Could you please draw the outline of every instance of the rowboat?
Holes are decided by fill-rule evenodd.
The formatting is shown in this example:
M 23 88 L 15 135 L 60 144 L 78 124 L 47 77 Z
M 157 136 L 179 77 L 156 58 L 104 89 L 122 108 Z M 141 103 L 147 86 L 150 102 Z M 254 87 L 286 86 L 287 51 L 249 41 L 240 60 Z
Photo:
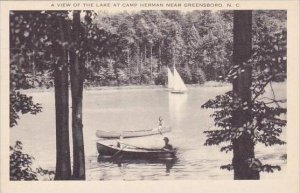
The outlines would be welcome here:
M 96 132 L 96 136 L 100 138 L 111 138 L 109 139 L 118 138 L 129 138 L 147 136 L 161 134 L 171 131 L 171 127 L 168 127 L 163 126 L 152 129 L 146 130 L 126 131 L 120 131 L 122 132 L 114 131 L 109 131 L 97 130 Z
M 121 146 L 110 144 L 106 142 L 103 141 L 99 142 L 101 141 L 97 142 L 97 149 L 100 157 L 104 159 L 115 159 L 119 158 L 126 159 L 135 159 L 152 160 L 161 159 L 166 160 L 170 160 L 175 158 L 176 153 L 176 149 L 172 150 L 168 150 L 155 148 L 146 148 L 138 147 L 127 144 L 122 144 Z

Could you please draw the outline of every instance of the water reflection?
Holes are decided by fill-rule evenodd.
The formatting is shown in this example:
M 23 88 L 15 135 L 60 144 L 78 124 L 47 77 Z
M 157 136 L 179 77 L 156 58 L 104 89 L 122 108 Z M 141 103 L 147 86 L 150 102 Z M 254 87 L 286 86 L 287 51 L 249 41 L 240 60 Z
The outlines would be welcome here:
M 172 159 L 174 160 L 170 160 L 165 163 L 166 165 L 166 173 L 170 173 L 171 168 L 172 168 L 177 160 L 178 159 Z
M 111 166 L 115 165 L 120 168 L 120 172 L 123 173 L 125 172 L 126 168 L 127 167 L 131 165 L 137 166 L 140 165 L 147 165 L 154 166 L 161 165 L 165 165 L 165 170 L 166 174 L 170 173 L 173 166 L 177 163 L 178 159 L 177 157 L 176 157 L 172 159 L 129 159 L 117 158 L 119 159 L 103 158 L 104 157 L 99 155 L 97 159 L 100 164 L 103 163 L 110 164 Z
M 230 163 L 232 159 L 232 154 L 224 154 L 219 152 L 219 147 L 203 147 L 206 138 L 203 132 L 213 124 L 213 119 L 208 117 L 213 111 L 200 108 L 203 103 L 219 94 L 226 92 L 232 87 L 200 87 L 198 88 L 192 88 L 185 94 L 170 94 L 164 89 L 150 89 L 107 91 L 98 90 L 96 91 L 84 91 L 84 107 L 83 111 L 85 150 L 87 160 L 86 164 L 87 180 L 165 180 L 230 179 L 234 178 L 232 173 L 224 170 L 220 170 L 220 165 Z M 97 161 L 98 153 L 95 144 L 99 140 L 95 135 L 97 130 L 115 131 L 151 129 L 157 126 L 158 116 L 162 116 L 165 124 L 172 127 L 172 132 L 161 135 L 155 135 L 146 137 L 126 139 L 126 143 L 140 147 L 151 148 L 159 148 L 163 147 L 163 136 L 168 137 L 173 147 L 181 149 L 176 154 L 178 160 L 164 161 L 119 160 L 101 161 Z M 40 165 L 46 168 L 55 168 L 56 157 L 55 130 L 55 102 L 53 96 L 54 92 L 40 92 L 31 94 L 38 102 L 43 104 L 43 111 L 35 116 L 29 115 L 25 115 L 19 120 L 19 124 L 10 130 L 10 143 L 20 139 L 25 147 L 24 151 L 36 157 Z M 259 144 L 256 148 L 256 156 L 269 164 L 285 166 L 282 169 L 286 171 L 286 160 L 282 160 L 279 155 L 286 154 L 286 146 L 275 146 L 267 148 Z M 286 172 L 277 172 L 272 174 L 262 174 L 263 177 L 280 179 Z M 285 140 L 286 133 L 283 137 Z M 116 144 L 114 140 L 112 144 Z
M 172 121 L 177 120 L 181 118 L 182 111 L 184 110 L 185 104 L 187 100 L 188 96 L 187 94 L 174 94 L 170 92 L 169 95 L 169 109 L 170 117 Z

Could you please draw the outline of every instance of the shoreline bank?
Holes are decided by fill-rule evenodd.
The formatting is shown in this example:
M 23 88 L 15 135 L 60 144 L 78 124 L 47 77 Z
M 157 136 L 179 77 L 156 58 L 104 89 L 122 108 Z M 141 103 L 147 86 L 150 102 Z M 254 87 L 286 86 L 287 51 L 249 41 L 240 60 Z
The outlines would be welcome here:
M 83 91 L 98 91 L 117 90 L 133 90 L 152 89 L 160 89 L 167 88 L 167 86 L 165 85 L 122 85 L 120 86 L 94 86 L 96 87 L 90 86 L 85 86 L 83 89 Z M 225 82 L 208 81 L 203 84 L 186 84 L 186 87 L 189 88 L 210 87 L 222 87 L 231 86 L 231 83 Z M 38 92 L 50 92 L 54 91 L 54 87 L 50 87 L 52 88 L 34 88 L 19 90 L 23 93 Z
M 94 86 L 96 87 L 90 86 L 86 86 L 83 88 L 83 92 L 90 91 L 109 91 L 128 90 L 140 90 L 159 89 L 167 89 L 167 85 L 124 85 L 120 86 Z M 201 88 L 205 87 L 210 88 L 216 87 L 214 88 L 220 87 L 218 88 L 225 87 L 232 87 L 232 84 L 228 82 L 223 82 L 209 81 L 202 84 L 187 84 L 186 87 L 191 89 L 196 88 Z M 34 88 L 19 90 L 20 92 L 25 94 L 33 92 L 37 93 L 42 92 L 54 92 L 54 87 L 50 87 L 52 88 Z M 272 85 L 274 86 L 283 85 L 287 86 L 287 82 L 285 81 L 283 82 L 273 82 Z

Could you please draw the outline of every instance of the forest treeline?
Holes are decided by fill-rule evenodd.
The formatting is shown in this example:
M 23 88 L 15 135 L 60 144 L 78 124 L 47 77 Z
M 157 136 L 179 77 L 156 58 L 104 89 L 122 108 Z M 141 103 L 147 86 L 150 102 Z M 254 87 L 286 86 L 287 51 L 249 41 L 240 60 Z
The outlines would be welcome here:
M 82 13 L 81 17 L 87 17 L 82 20 L 83 30 L 79 38 L 84 42 L 76 52 L 83 57 L 85 62 L 84 77 L 86 86 L 110 86 L 147 84 L 165 85 L 167 80 L 167 67 L 175 66 L 186 84 L 200 84 L 206 81 L 224 81 L 229 68 L 232 64 L 233 31 L 233 11 L 215 11 L 204 10 L 191 12 L 169 11 L 148 11 L 111 13 L 107 12 L 90 12 L 88 17 Z M 11 46 L 11 79 L 21 79 L 14 76 L 25 76 L 26 84 L 22 84 L 23 89 L 35 87 L 53 87 L 53 66 L 55 59 L 50 49 L 52 45 L 51 38 L 51 25 L 46 24 L 52 19 L 47 17 L 47 12 L 31 12 L 27 14 L 20 12 L 11 12 L 10 42 Z M 252 32 L 253 36 L 253 49 L 259 46 L 260 42 L 275 33 L 286 29 L 286 11 L 254 11 Z M 71 29 L 71 25 L 67 21 L 64 28 L 65 32 Z M 72 14 L 65 13 L 66 20 L 72 21 Z M 68 36 L 65 41 L 66 47 L 71 46 Z

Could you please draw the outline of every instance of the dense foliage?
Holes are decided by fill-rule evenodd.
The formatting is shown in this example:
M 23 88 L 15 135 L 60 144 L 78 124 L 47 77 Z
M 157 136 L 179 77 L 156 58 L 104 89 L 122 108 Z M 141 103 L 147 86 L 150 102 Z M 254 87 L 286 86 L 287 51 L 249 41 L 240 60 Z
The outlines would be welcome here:
M 84 30 L 80 39 L 82 43 L 78 51 L 85 59 L 85 86 L 110 86 L 140 84 L 163 84 L 166 82 L 160 80 L 166 76 L 164 67 L 175 65 L 183 78 L 186 84 L 198 84 L 209 80 L 224 81 L 232 59 L 232 11 L 193 11 L 184 13 L 179 11 L 142 11 L 134 13 L 123 12 L 117 13 L 102 12 L 85 12 Z M 52 27 L 56 17 L 62 17 L 65 21 L 66 29 L 71 26 L 71 12 L 16 12 L 11 12 L 11 26 L 10 30 L 11 36 L 11 54 L 22 73 L 28 80 L 24 88 L 37 87 L 53 87 L 53 70 L 52 66 L 55 58 L 51 52 L 52 42 L 57 38 Z M 260 17 L 255 19 L 255 34 L 260 30 L 274 30 L 278 25 L 284 25 L 281 11 L 259 11 Z M 62 44 L 68 49 L 74 45 L 71 39 L 68 35 Z M 265 28 L 273 29 L 265 29 L 258 26 L 264 23 Z
M 104 12 L 89 13 L 93 20 L 84 20 L 84 34 L 81 38 L 82 44 L 78 52 L 85 57 L 85 85 L 102 86 L 138 84 L 165 84 L 160 79 L 166 75 L 163 71 L 166 66 L 171 67 L 175 64 L 186 83 L 202 83 L 207 80 L 223 80 L 226 69 L 230 64 L 232 37 L 232 17 L 230 12 L 195 11 L 186 13 L 175 11 L 143 11 L 135 13 L 129 13 L 125 12 L 112 14 Z M 27 83 L 23 88 L 38 87 L 53 87 L 53 71 L 51 66 L 55 60 L 51 50 L 54 31 L 51 27 L 59 13 L 66 21 L 66 25 L 70 25 L 71 19 L 70 12 L 21 12 L 11 12 L 11 48 L 13 57 L 18 57 L 17 63 L 20 70 L 26 75 Z M 73 46 L 72 40 L 68 38 L 62 42 L 67 49 Z
M 217 110 L 211 115 L 214 119 L 216 128 L 212 130 L 205 131 L 207 138 L 205 145 L 222 145 L 221 150 L 227 152 L 232 150 L 232 141 L 238 138 L 244 133 L 249 133 L 254 144 L 261 143 L 267 146 L 278 144 L 282 145 L 286 143 L 279 138 L 286 125 L 285 115 L 287 110 L 285 105 L 286 99 L 277 99 L 272 86 L 272 82 L 286 79 L 286 26 L 282 25 L 286 18 L 280 16 L 281 21 L 276 17 L 266 20 L 267 15 L 261 14 L 256 14 L 253 30 L 253 54 L 251 59 L 244 63 L 232 66 L 227 76 L 227 81 L 232 81 L 242 75 L 246 68 L 252 68 L 251 103 L 243 103 L 234 96 L 232 90 L 226 93 L 206 102 L 201 108 L 212 108 Z M 250 116 L 249 121 L 244 123 L 242 127 L 237 128 L 233 126 L 232 113 L 237 110 L 249 112 Z M 280 170 L 280 166 L 274 166 L 267 164 L 263 165 L 258 159 L 253 159 L 248 162 L 255 170 L 271 172 L 275 169 Z M 266 86 L 269 86 L 272 97 L 265 96 Z M 223 168 L 232 169 L 232 164 L 220 167 Z M 286 14 L 286 12 L 276 12 L 276 14 Z
M 17 180 L 26 180 L 24 181 L 33 180 L 37 180 L 42 176 L 47 176 L 47 180 L 52 180 L 54 172 L 40 168 L 33 169 L 33 164 L 34 158 L 31 156 L 25 153 L 23 153 L 23 145 L 20 141 L 16 141 L 15 145 L 14 146 L 10 146 L 10 180 L 16 181 Z

